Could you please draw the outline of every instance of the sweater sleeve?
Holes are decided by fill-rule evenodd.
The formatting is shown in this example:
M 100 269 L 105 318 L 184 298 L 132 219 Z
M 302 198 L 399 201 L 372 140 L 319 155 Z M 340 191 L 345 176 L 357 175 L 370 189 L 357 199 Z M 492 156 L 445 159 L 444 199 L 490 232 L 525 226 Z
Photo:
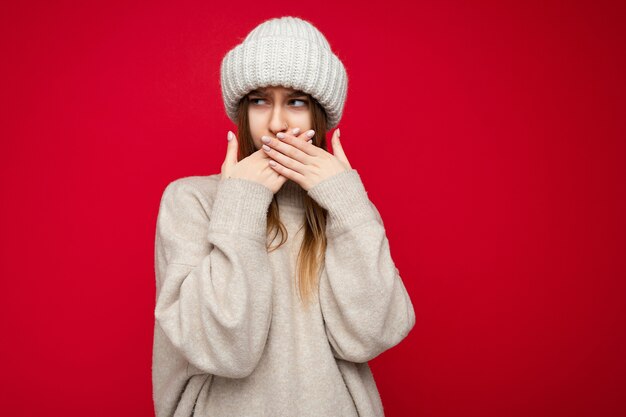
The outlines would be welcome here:
M 155 319 L 169 341 L 188 362 L 202 372 L 232 378 L 241 378 L 251 374 L 261 357 L 271 322 L 272 277 L 265 245 L 267 209 L 273 196 L 272 191 L 261 184 L 243 179 L 229 178 L 219 182 L 211 210 L 208 210 L 207 198 L 192 181 L 182 178 L 169 184 L 163 193 L 158 214 L 155 246 L 157 289 Z
M 326 333 L 335 357 L 358 363 L 367 362 L 398 343 L 406 337 L 415 324 L 415 315 L 412 303 L 390 253 L 390 249 L 383 222 L 377 209 L 369 199 L 358 172 L 352 169 L 327 178 L 310 189 L 307 194 L 328 211 L 326 230 L 327 238 L 327 247 L 325 255 L 325 273 L 321 273 L 319 293 L 321 309 L 326 327 Z

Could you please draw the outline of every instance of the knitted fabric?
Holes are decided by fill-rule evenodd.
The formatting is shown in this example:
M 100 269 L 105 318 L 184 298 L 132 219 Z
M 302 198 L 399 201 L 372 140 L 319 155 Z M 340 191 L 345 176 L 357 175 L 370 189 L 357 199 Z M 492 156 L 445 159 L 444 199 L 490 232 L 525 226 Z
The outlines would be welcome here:
M 357 170 L 349 170 L 330 177 L 306 191 L 293 181 L 287 181 L 276 194 L 281 220 L 289 233 L 287 243 L 270 253 L 265 246 L 272 238 L 266 234 L 267 211 L 274 195 L 270 189 L 258 183 L 239 178 L 221 179 L 220 174 L 181 178 L 169 184 L 163 193 L 157 223 L 155 253 L 156 297 L 152 377 L 156 417 L 197 416 L 383 417 L 383 405 L 368 362 L 404 340 L 416 322 L 412 303 L 392 258 L 383 222 L 377 209 L 369 199 Z M 298 252 L 303 240 L 304 198 L 306 193 L 328 211 L 326 256 L 313 304 L 305 306 L 298 297 L 295 277 Z
M 240 99 L 254 89 L 261 87 L 278 86 L 300 90 L 310 95 L 318 101 L 326 112 L 328 120 L 327 129 L 335 128 L 341 119 L 347 95 L 348 79 L 344 65 L 332 51 L 329 43 L 322 33 L 309 22 L 296 17 L 286 16 L 265 21 L 251 31 L 243 42 L 228 52 L 222 60 L 220 77 L 223 101 L 227 115 L 233 122 L 237 124 L 237 108 Z

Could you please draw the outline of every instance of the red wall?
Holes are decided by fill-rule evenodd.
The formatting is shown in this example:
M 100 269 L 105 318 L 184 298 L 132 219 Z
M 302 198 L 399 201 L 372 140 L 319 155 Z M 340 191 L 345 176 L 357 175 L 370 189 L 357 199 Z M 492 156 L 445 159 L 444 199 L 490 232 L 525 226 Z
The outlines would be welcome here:
M 625 3 L 553 1 L 487 2 L 383 2 L 379 4 L 320 2 L 81 2 L 53 2 L 3 2 L 0 11 L 2 56 L 0 130 L 0 274 L 3 375 L 0 390 L 3 416 L 147 416 L 153 414 L 150 376 L 154 298 L 153 239 L 160 194 L 169 181 L 184 176 L 218 174 L 225 151 L 227 130 L 234 128 L 224 113 L 218 82 L 221 57 L 262 20 L 286 14 L 308 19 L 324 33 L 349 72 L 349 92 L 341 127 L 343 147 L 385 220 L 392 253 L 416 308 L 417 322 L 408 338 L 370 363 L 388 416 L 626 416 L 626 174 Z

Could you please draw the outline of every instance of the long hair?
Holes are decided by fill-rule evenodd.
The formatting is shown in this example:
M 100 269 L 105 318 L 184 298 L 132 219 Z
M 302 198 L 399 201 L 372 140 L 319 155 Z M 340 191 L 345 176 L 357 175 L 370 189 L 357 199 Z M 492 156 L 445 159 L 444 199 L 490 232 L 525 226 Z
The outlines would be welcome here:
M 296 278 L 298 293 L 302 302 L 307 305 L 311 302 L 313 297 L 317 292 L 321 267 L 324 263 L 327 242 L 326 233 L 327 210 L 320 206 L 309 196 L 304 194 L 304 206 L 306 220 L 303 225 L 305 229 L 302 243 L 298 255 Z M 239 140 L 239 161 L 257 151 L 255 147 L 249 125 L 248 110 L 250 101 L 247 94 L 239 102 L 237 113 L 237 136 Z M 276 195 L 275 194 L 268 210 L 267 225 L 267 231 L 268 235 L 274 231 L 274 235 L 267 246 L 268 252 L 275 250 L 282 246 L 288 239 L 288 233 L 279 216 L 279 208 Z M 316 133 L 311 143 L 327 151 L 326 135 L 327 131 L 327 116 L 325 111 L 318 101 L 306 93 L 312 106 L 311 110 L 312 128 Z M 271 243 L 275 240 L 280 231 L 281 240 L 277 246 L 271 247 Z

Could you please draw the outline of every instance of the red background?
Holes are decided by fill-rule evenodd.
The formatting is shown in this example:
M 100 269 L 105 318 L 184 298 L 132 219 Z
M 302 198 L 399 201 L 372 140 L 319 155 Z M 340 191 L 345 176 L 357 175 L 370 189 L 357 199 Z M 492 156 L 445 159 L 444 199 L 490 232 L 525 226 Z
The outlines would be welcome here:
M 2 35 L 0 198 L 1 260 L 2 414 L 14 416 L 151 416 L 151 360 L 154 296 L 153 244 L 158 204 L 164 187 L 177 177 L 218 173 L 226 148 L 226 131 L 235 127 L 225 116 L 219 84 L 220 58 L 262 20 L 290 14 L 310 20 L 324 33 L 349 72 L 349 92 L 341 127 L 343 148 L 384 218 L 393 257 L 414 303 L 418 322 L 406 340 L 370 362 L 388 416 L 626 416 L 626 174 L 625 6 L 623 2 L 396 2 L 366 3 L 308 2 L 52 2 L 3 2 L 0 14 Z

